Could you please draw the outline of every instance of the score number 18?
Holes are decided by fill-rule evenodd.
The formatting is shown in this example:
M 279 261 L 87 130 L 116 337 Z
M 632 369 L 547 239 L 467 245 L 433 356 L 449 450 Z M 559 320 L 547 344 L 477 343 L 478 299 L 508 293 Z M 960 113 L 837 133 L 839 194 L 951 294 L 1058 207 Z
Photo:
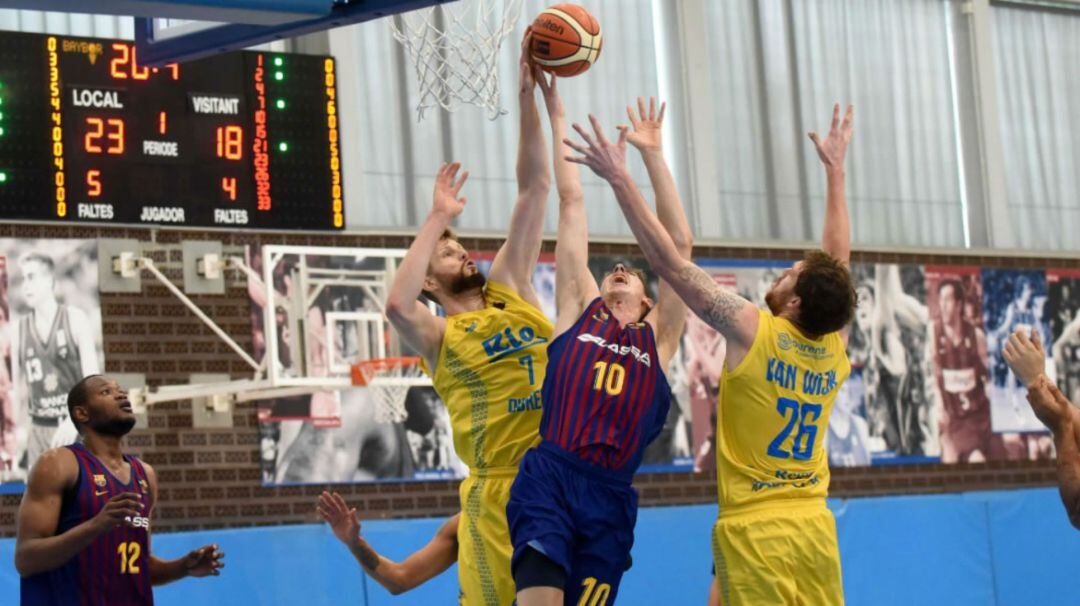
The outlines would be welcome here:
M 217 157 L 233 161 L 241 161 L 243 154 L 243 128 L 234 124 L 216 128 L 216 153 Z M 237 194 L 237 181 L 235 177 L 221 177 L 221 188 L 228 196 L 230 201 L 235 201 Z

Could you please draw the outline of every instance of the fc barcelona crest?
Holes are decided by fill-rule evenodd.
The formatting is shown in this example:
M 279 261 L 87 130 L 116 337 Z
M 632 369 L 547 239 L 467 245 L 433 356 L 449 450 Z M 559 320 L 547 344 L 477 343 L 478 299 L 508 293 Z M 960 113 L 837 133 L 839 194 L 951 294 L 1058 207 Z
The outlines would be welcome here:
M 143 493 L 147 493 L 148 491 L 148 485 L 147 481 L 143 479 L 139 479 L 139 484 L 141 489 Z
M 97 487 L 101 488 L 106 487 L 107 483 L 105 476 L 102 474 L 93 474 L 93 478 L 94 482 Z

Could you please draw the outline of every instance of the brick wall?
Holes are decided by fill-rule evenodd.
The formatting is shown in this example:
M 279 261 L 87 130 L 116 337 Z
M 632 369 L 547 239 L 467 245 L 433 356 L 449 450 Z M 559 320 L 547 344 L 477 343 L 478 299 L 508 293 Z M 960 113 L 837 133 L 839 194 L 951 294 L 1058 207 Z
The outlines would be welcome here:
M 193 429 L 190 402 L 172 402 L 151 407 L 147 429 L 132 431 L 126 447 L 156 467 L 160 480 L 160 498 L 155 523 L 161 531 L 315 522 L 314 501 L 322 486 L 265 488 L 260 485 L 258 438 L 255 411 L 251 404 L 237 406 L 233 428 L 214 430 Z M 192 372 L 229 373 L 239 379 L 250 369 L 161 286 L 144 274 L 141 294 L 101 294 L 106 372 L 144 372 L 150 385 L 185 383 Z M 841 497 L 892 494 L 944 492 L 1051 485 L 1054 481 L 1054 463 L 1042 461 L 952 465 L 900 465 L 869 468 L 840 468 L 833 471 L 832 495 Z M 223 242 L 227 252 L 239 253 L 244 245 L 271 244 L 406 247 L 409 238 L 357 236 L 161 231 L 99 227 L 44 226 L 0 224 L 0 237 L 37 238 L 133 238 L 142 240 L 157 264 L 175 282 L 180 284 L 180 243 L 184 240 L 210 239 Z M 457 482 L 437 481 L 336 486 L 366 517 L 442 516 L 458 510 Z M 707 503 L 715 499 L 715 479 L 707 474 L 665 473 L 638 477 L 643 506 Z M 248 351 L 251 345 L 250 305 L 244 281 L 230 272 L 225 295 L 192 298 Z M 1080 260 L 983 257 L 856 252 L 856 261 L 927 263 L 1039 268 L 1051 266 L 1080 268 Z M 796 258 L 798 251 L 702 247 L 694 253 L 702 258 Z M 12 536 L 20 495 L 0 495 L 0 536 Z M 593 254 L 627 254 L 637 249 L 629 244 L 592 245 Z M 494 240 L 463 241 L 472 250 L 494 249 L 500 243 Z

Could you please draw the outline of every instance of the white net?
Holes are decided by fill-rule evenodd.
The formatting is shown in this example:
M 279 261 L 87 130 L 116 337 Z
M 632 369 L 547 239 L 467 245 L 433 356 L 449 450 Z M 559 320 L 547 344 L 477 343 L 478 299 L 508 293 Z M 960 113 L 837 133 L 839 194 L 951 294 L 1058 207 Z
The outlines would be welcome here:
M 414 64 L 419 87 L 420 99 L 417 107 L 418 119 L 423 119 L 427 110 L 438 107 L 453 111 L 462 104 L 478 106 L 487 110 L 489 118 L 494 119 L 505 112 L 501 106 L 498 72 L 499 51 L 504 40 L 513 30 L 520 14 L 523 0 L 460 0 L 402 14 L 391 20 L 394 37 L 405 46 Z
M 418 358 L 388 358 L 361 361 L 352 366 L 353 385 L 366 386 L 371 394 L 375 407 L 376 421 L 383 423 L 397 423 L 405 421 L 408 415 L 405 404 L 409 389 L 418 386 L 430 386 L 431 382 L 421 369 Z

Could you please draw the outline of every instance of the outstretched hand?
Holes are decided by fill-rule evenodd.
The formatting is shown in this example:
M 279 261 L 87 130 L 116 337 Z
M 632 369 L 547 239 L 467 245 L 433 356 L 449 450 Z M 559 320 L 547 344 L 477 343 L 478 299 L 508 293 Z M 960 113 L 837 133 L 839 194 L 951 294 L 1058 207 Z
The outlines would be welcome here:
M 1022 328 L 1011 335 L 1002 350 L 1003 356 L 1011 369 L 1026 387 L 1031 388 L 1044 374 L 1046 357 L 1038 330 L 1032 329 L 1029 337 Z M 1032 410 L 1039 420 L 1056 433 L 1062 423 L 1071 417 L 1070 405 L 1062 398 L 1031 398 Z
M 528 26 L 521 43 L 521 53 L 519 59 L 519 95 L 531 95 L 535 89 L 537 82 L 537 77 L 538 69 L 531 59 L 530 49 L 531 47 L 532 27 Z
M 535 71 L 535 77 L 543 94 L 547 110 L 550 117 L 557 118 L 561 118 L 565 116 L 565 110 L 559 93 L 557 87 L 557 78 L 555 74 L 548 74 L 544 72 L 538 67 L 534 67 Z
M 218 551 L 218 545 L 207 545 L 192 551 L 183 558 L 183 565 L 187 575 L 193 577 L 220 576 L 220 569 L 224 567 L 224 563 L 221 561 L 224 556 L 224 552 Z
M 660 105 L 659 114 L 657 110 L 655 97 L 650 97 L 648 111 L 646 111 L 645 103 L 643 97 L 638 97 L 637 102 L 639 111 L 636 115 L 631 106 L 627 106 L 627 114 L 631 123 L 633 130 L 627 133 L 627 141 L 641 152 L 661 151 L 661 134 L 663 121 L 666 109 L 666 102 Z
M 463 172 L 460 178 L 456 179 L 457 174 L 461 166 L 460 162 L 453 162 L 441 166 L 436 176 L 433 200 L 433 212 L 439 212 L 447 214 L 451 218 L 457 217 L 463 211 L 467 201 L 465 197 L 457 197 L 468 177 L 468 171 Z
M 1046 355 L 1037 329 L 1031 329 L 1030 337 L 1021 329 L 1012 334 L 1008 339 L 1002 350 L 1003 357 L 1009 366 L 1025 386 L 1029 387 L 1044 374 Z
M 572 126 L 584 140 L 585 145 L 578 144 L 569 139 L 565 139 L 564 143 L 582 156 L 576 157 L 567 157 L 565 160 L 587 166 L 600 177 L 610 182 L 626 175 L 626 145 L 628 134 L 626 125 L 618 127 L 620 134 L 615 144 L 607 139 L 596 117 L 590 113 L 589 118 L 594 131 L 595 139 L 580 125 L 576 123 Z
M 834 107 L 832 122 L 828 135 L 823 142 L 815 131 L 807 134 L 814 144 L 820 158 L 828 169 L 842 169 L 847 148 L 853 134 L 853 105 L 848 106 L 842 122 L 840 120 L 840 104 L 836 103 Z
M 349 508 L 342 497 L 337 493 L 331 493 L 324 491 L 320 496 L 317 508 L 318 516 L 329 524 L 336 537 L 347 546 L 351 546 L 357 543 L 360 536 L 361 524 L 355 508 Z

